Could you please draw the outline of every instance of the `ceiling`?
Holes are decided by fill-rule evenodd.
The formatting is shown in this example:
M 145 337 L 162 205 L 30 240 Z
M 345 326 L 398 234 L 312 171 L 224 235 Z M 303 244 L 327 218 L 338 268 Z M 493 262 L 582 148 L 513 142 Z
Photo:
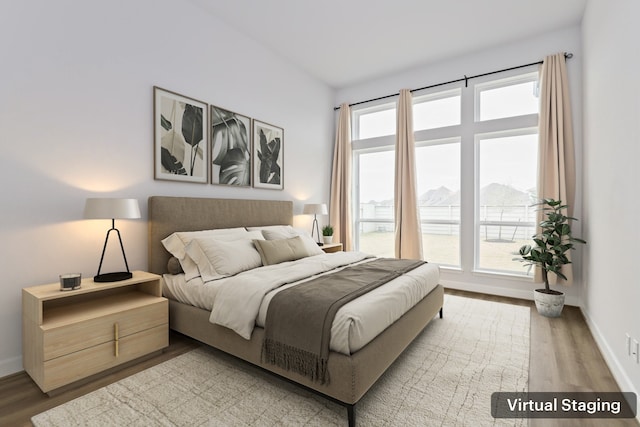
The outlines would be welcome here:
M 413 67 L 462 55 L 520 39 L 579 24 L 581 20 L 587 0 L 330 0 L 312 1 L 300 0 L 192 0 L 221 20 L 334 88 L 340 88 Z

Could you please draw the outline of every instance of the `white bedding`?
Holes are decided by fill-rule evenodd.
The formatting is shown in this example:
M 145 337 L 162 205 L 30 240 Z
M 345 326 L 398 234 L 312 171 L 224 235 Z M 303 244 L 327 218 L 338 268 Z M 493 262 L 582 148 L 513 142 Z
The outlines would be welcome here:
M 350 264 L 368 261 L 367 255 L 359 252 L 338 252 L 309 257 L 294 261 L 267 266 L 243 272 L 235 276 L 204 283 L 199 277 L 186 282 L 183 275 L 164 275 L 165 295 L 176 300 L 211 311 L 210 321 L 230 328 L 246 339 L 250 338 L 254 326 L 264 326 L 269 302 L 278 291 Z M 400 317 L 430 292 L 437 285 L 439 278 L 439 267 L 434 264 L 425 264 L 345 305 L 337 313 L 332 326 L 330 349 L 348 355 L 360 349 Z

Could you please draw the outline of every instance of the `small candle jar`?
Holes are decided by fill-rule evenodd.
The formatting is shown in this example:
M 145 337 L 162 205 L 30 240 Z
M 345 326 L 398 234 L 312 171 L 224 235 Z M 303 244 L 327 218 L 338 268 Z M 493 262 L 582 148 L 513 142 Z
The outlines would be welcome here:
M 62 291 L 75 290 L 81 287 L 81 273 L 70 273 L 68 274 L 63 274 L 59 276 L 60 280 L 60 290 Z

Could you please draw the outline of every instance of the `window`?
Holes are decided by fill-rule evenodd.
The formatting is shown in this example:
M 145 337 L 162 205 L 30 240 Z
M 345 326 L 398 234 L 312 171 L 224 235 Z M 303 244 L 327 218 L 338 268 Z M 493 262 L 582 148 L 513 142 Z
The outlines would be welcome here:
M 382 136 L 395 135 L 396 129 L 396 107 L 395 103 L 387 104 L 355 110 L 353 114 L 354 116 L 352 121 L 353 125 L 353 131 L 354 135 L 353 139 L 365 139 Z
M 422 225 L 423 253 L 425 259 L 443 266 L 459 267 L 460 261 L 460 138 L 455 138 L 450 140 L 425 142 L 418 143 L 416 147 L 416 159 L 417 187 L 420 210 L 420 217 Z
M 461 93 L 460 88 L 452 91 L 442 92 L 434 95 L 430 95 L 414 98 L 413 109 L 414 131 L 424 130 L 456 125 L 461 124 Z
M 389 148 L 379 151 L 366 151 L 357 153 L 356 157 L 358 190 L 356 196 L 358 210 L 356 214 L 356 229 L 355 244 L 359 251 L 382 257 L 394 257 L 394 159 L 395 151 Z
M 537 137 L 536 128 L 519 132 L 507 132 L 490 135 L 477 135 L 477 169 L 478 173 L 476 194 L 478 203 L 476 208 L 477 228 L 476 269 L 486 271 L 498 271 L 518 274 L 522 274 L 522 264 L 512 261 L 524 243 L 531 243 L 531 237 L 535 232 L 535 210 L 529 206 L 537 200 L 536 186 L 537 182 Z
M 525 75 L 509 79 L 504 79 L 483 84 L 479 84 L 475 86 L 476 94 L 476 120 L 483 121 L 504 118 L 520 116 L 531 114 L 537 114 L 539 109 L 538 90 L 538 73 L 530 73 Z
M 484 81 L 469 81 L 469 88 L 460 87 L 414 95 L 414 126 L 417 184 L 425 260 L 439 264 L 444 268 L 524 276 L 530 273 L 521 263 L 513 261 L 519 247 L 529 240 L 534 231 L 535 209 L 530 207 L 537 197 L 537 167 L 538 73 L 527 72 L 500 79 L 485 77 Z M 394 160 L 396 103 L 357 107 L 352 113 L 354 162 L 355 242 L 357 249 L 380 256 L 394 256 Z

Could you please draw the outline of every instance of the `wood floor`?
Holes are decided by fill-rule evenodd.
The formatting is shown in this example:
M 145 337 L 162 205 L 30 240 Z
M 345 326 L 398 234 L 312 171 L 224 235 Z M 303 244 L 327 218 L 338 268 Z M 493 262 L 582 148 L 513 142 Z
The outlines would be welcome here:
M 445 293 L 532 307 L 529 391 L 620 391 L 590 333 L 579 309 L 574 307 L 565 307 L 561 318 L 549 319 L 538 315 L 532 302 L 460 291 L 449 290 Z M 14 427 L 31 426 L 30 420 L 32 416 L 157 364 L 198 347 L 199 343 L 178 333 L 170 332 L 170 345 L 165 351 L 126 367 L 113 370 L 49 397 L 40 391 L 26 373 L 22 372 L 0 379 L 0 426 Z M 533 419 L 528 421 L 530 427 L 560 427 L 639 426 L 638 420 Z

